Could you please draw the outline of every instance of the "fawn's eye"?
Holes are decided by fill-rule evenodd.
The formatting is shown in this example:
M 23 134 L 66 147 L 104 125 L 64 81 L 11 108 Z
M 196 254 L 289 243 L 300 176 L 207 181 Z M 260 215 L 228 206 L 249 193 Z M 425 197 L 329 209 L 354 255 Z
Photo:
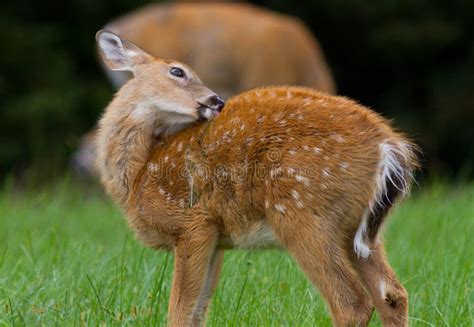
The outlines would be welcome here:
M 183 70 L 183 69 L 176 67 L 172 67 L 170 70 L 170 74 L 174 75 L 175 76 L 180 78 L 184 78 L 186 76 L 184 71 Z

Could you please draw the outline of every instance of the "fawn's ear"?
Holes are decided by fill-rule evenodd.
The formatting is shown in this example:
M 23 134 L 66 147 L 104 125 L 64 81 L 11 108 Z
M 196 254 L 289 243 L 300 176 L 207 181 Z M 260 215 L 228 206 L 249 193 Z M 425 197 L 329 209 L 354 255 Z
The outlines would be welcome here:
M 129 71 L 134 72 L 136 65 L 150 61 L 153 57 L 148 54 L 137 46 L 130 42 L 122 39 L 117 35 L 109 31 L 99 30 L 96 35 L 96 40 L 99 51 L 102 58 L 107 67 L 111 70 L 120 71 Z

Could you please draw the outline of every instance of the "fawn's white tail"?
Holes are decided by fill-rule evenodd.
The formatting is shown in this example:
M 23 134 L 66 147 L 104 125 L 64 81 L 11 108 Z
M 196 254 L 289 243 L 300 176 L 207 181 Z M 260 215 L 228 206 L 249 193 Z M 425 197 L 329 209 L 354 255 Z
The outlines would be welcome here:
M 386 140 L 380 144 L 380 159 L 374 181 L 375 187 L 373 197 L 363 215 L 361 222 L 354 238 L 354 250 L 359 257 L 368 258 L 371 252 L 369 244 L 374 241 L 388 211 L 398 197 L 408 195 L 410 191 L 410 186 L 413 178 L 414 162 L 415 155 L 413 146 L 411 144 L 402 142 L 393 142 Z

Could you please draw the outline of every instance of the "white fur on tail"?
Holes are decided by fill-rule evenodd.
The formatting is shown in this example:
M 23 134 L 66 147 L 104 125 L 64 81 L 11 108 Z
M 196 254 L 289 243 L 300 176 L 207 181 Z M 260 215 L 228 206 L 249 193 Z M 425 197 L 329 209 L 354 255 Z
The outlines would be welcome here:
M 412 151 L 409 145 L 405 143 L 399 142 L 395 145 L 385 141 L 380 144 L 381 154 L 381 160 L 378 166 L 378 173 L 376 181 L 376 188 L 374 196 L 370 205 L 371 211 L 377 202 L 380 202 L 387 193 L 387 182 L 389 182 L 395 186 L 402 194 L 404 196 L 408 195 L 410 190 L 410 184 L 413 176 L 411 171 L 403 168 L 408 166 L 408 163 L 412 155 Z M 397 185 L 392 179 L 392 175 L 397 177 L 398 180 L 401 181 L 401 185 Z M 403 166 L 399 161 L 400 157 L 404 162 Z
M 390 183 L 398 189 L 403 196 L 407 195 L 410 190 L 410 184 L 413 176 L 411 169 L 405 168 L 410 166 L 409 162 L 413 155 L 410 145 L 402 142 L 395 142 L 386 140 L 380 144 L 380 151 L 381 157 L 375 178 L 375 188 L 374 193 L 368 207 L 364 212 L 358 229 L 354 238 L 354 250 L 359 257 L 368 258 L 371 252 L 370 248 L 366 242 L 367 228 L 369 213 L 374 211 L 375 206 L 382 203 L 383 199 L 388 199 L 387 195 L 388 183 Z M 394 181 L 392 176 L 395 176 L 398 183 Z M 400 162 L 401 159 L 405 162 Z
M 366 208 L 362 217 L 362 219 L 358 229 L 354 238 L 354 250 L 359 257 L 368 258 L 371 252 L 369 246 L 365 243 L 364 239 L 367 231 L 367 222 L 369 213 L 369 209 L 367 208 Z

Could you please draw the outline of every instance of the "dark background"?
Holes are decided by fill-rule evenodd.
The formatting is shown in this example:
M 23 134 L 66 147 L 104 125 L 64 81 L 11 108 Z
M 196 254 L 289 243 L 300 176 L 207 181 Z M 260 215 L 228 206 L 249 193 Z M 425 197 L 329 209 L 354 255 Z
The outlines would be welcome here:
M 423 149 L 425 171 L 438 175 L 472 177 L 474 156 L 474 15 L 474 0 L 383 0 L 377 1 L 345 0 L 315 1 L 274 0 L 253 2 L 259 5 L 302 18 L 309 26 L 321 43 L 334 74 L 340 94 L 351 97 L 394 119 L 396 125 L 409 134 Z M 53 1 L 17 0 L 0 3 L 0 179 L 10 174 L 45 179 L 63 174 L 68 165 L 69 156 L 77 145 L 81 135 L 94 125 L 100 113 L 110 99 L 113 91 L 98 65 L 94 45 L 94 33 L 108 21 L 151 1 L 135 0 L 101 1 L 91 0 Z

